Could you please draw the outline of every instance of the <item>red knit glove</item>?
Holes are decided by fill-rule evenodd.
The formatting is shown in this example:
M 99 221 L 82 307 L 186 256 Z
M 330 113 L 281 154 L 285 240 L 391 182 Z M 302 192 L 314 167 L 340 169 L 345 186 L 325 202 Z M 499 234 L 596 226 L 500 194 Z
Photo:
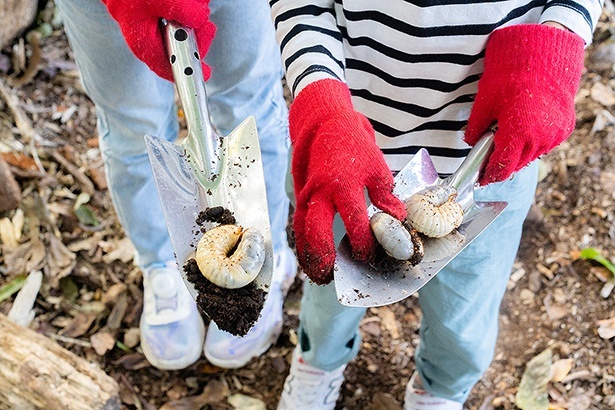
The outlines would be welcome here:
M 465 141 L 473 146 L 491 126 L 497 123 L 497 129 L 494 136 L 494 150 L 490 157 L 480 181 L 481 185 L 505 180 L 535 159 L 556 147 L 571 134 L 575 126 L 575 113 L 574 98 L 579 86 L 584 64 L 584 42 L 578 35 L 562 29 L 541 25 L 516 25 L 493 31 L 487 43 L 484 64 L 484 73 L 478 84 L 478 90 L 465 135 Z
M 366 261 L 373 257 L 375 250 L 375 241 L 370 227 L 364 193 L 366 187 L 372 204 L 402 221 L 406 215 L 405 205 L 392 194 L 394 183 L 392 174 L 375 142 L 374 131 L 367 118 L 353 109 L 350 91 L 343 82 L 327 79 L 310 84 L 300 92 L 291 107 L 289 116 L 290 134 L 293 145 L 292 171 L 297 202 L 294 218 L 295 241 L 300 265 L 311 280 L 318 284 L 328 284 L 333 278 L 333 270 L 336 255 L 332 225 L 335 213 L 339 212 L 347 231 L 355 259 Z
M 201 59 L 205 56 L 214 37 L 216 28 L 209 18 L 209 0 L 103 0 L 107 7 L 110 14 L 118 23 L 128 45 L 135 55 L 159 76 L 173 83 L 173 76 L 171 66 L 164 46 L 163 39 L 159 24 L 161 19 L 176 22 L 188 28 L 194 29 L 197 43 Z M 210 68 L 203 63 L 203 72 L 205 81 L 209 79 L 211 72 Z

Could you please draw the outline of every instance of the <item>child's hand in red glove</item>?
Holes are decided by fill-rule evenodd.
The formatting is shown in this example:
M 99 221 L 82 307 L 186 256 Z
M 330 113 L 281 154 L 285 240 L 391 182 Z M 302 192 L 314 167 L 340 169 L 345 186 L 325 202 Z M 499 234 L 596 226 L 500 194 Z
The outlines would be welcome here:
M 578 35 L 563 29 L 541 25 L 516 25 L 493 31 L 487 43 L 484 64 L 484 73 L 478 84 L 478 90 L 465 135 L 465 141 L 473 146 L 492 125 L 498 124 L 494 137 L 494 150 L 480 180 L 481 185 L 505 180 L 535 159 L 556 147 L 571 134 L 575 126 L 575 113 L 574 98 L 578 89 L 584 63 L 584 42 Z
M 292 171 L 297 205 L 294 216 L 294 232 L 299 263 L 309 278 L 317 284 L 328 284 L 333 278 L 333 271 L 336 254 L 333 231 L 333 221 L 335 213 L 339 213 L 345 225 L 355 258 L 365 261 L 374 256 L 375 242 L 370 226 L 364 193 L 366 188 L 373 205 L 401 220 L 406 216 L 405 205 L 392 193 L 394 180 L 381 152 L 376 144 L 374 131 L 367 118 L 353 109 L 349 89 L 343 82 L 326 79 L 310 84 L 300 92 L 290 108 L 290 134 L 293 145 Z
M 162 33 L 160 31 L 160 20 L 174 21 L 188 28 L 194 29 L 197 43 L 201 59 L 205 56 L 215 35 L 215 26 L 209 19 L 209 0 L 102 0 L 106 5 L 111 16 L 117 21 L 129 47 L 139 59 L 149 66 L 151 70 L 164 79 L 173 82 L 173 76 L 171 66 L 164 46 Z M 205 80 L 209 79 L 211 71 L 207 65 L 203 64 L 203 72 Z

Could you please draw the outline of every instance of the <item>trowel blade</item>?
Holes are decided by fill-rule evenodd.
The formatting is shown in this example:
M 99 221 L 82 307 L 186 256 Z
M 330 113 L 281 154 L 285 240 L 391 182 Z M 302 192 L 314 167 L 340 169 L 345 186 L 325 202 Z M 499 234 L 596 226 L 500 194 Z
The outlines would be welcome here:
M 209 229 L 213 226 L 197 224 L 197 219 L 200 213 L 209 207 L 221 206 L 232 212 L 238 224 L 247 227 L 258 228 L 265 240 L 265 262 L 256 280 L 257 286 L 268 293 L 270 285 L 273 266 L 273 252 L 262 163 L 255 122 L 253 117 L 249 117 L 223 140 L 222 152 L 223 172 L 210 186 L 204 186 L 196 179 L 194 170 L 183 146 L 149 135 L 145 136 L 146 146 L 172 246 L 184 281 L 194 299 L 197 295 L 194 286 L 187 280 L 183 267 L 186 261 L 193 256 L 202 233 L 202 229 Z
M 366 307 L 384 306 L 405 299 L 420 289 L 478 236 L 508 205 L 504 202 L 475 202 L 471 200 L 464 211 L 464 220 L 459 228 L 443 238 L 424 238 L 424 259 L 414 267 L 408 261 L 394 261 L 388 257 L 386 264 L 374 263 L 368 264 L 357 261 L 353 258 L 348 236 L 344 236 L 338 248 L 334 274 L 334 282 L 339 302 L 345 306 Z M 427 187 L 442 183 L 429 155 L 425 149 L 421 149 L 396 176 L 394 193 L 404 202 L 417 192 Z M 369 217 L 378 210 L 371 205 L 368 210 Z

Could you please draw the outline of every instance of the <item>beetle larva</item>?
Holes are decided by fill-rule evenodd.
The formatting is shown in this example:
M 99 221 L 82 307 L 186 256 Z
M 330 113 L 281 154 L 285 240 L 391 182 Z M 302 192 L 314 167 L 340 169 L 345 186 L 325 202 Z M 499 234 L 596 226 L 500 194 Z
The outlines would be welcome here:
M 410 261 L 413 265 L 419 262 L 423 256 L 423 252 L 422 241 L 417 233 L 397 219 L 386 213 L 382 212 L 376 212 L 370 219 L 370 224 L 375 237 L 387 254 L 393 258 L 402 261 Z
M 252 228 L 244 229 L 238 225 L 220 225 L 207 231 L 199 241 L 196 252 L 195 259 L 202 274 L 213 283 L 224 288 L 235 289 L 243 287 L 253 281 L 259 273 L 265 261 L 265 247 L 263 235 L 256 229 Z
M 411 224 L 413 228 L 429 237 L 438 238 L 445 236 L 461 225 L 464 213 L 460 204 L 456 202 L 457 193 L 454 187 L 444 185 L 435 185 L 412 195 L 406 203 L 407 215 L 407 221 Z

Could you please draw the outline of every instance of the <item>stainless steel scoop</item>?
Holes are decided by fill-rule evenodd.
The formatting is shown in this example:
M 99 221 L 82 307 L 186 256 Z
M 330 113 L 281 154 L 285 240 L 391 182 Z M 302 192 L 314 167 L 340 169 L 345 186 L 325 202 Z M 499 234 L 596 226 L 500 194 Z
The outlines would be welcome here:
M 455 173 L 444 179 L 440 178 L 427 151 L 422 148 L 396 176 L 394 192 L 404 203 L 415 193 L 428 187 L 443 184 L 453 186 L 458 192 L 457 200 L 465 211 L 462 225 L 444 238 L 425 238 L 423 242 L 424 246 L 424 256 L 421 262 L 414 266 L 409 261 L 396 261 L 389 258 L 386 263 L 368 264 L 354 260 L 348 236 L 344 236 L 337 250 L 337 257 L 334 272 L 334 282 L 339 302 L 345 306 L 372 307 L 391 304 L 407 298 L 422 287 L 430 280 L 491 224 L 506 207 L 507 202 L 475 202 L 473 196 L 474 190 L 480 172 L 486 163 L 493 146 L 493 133 L 489 132 L 473 148 Z M 367 209 L 370 217 L 379 210 L 372 205 Z

